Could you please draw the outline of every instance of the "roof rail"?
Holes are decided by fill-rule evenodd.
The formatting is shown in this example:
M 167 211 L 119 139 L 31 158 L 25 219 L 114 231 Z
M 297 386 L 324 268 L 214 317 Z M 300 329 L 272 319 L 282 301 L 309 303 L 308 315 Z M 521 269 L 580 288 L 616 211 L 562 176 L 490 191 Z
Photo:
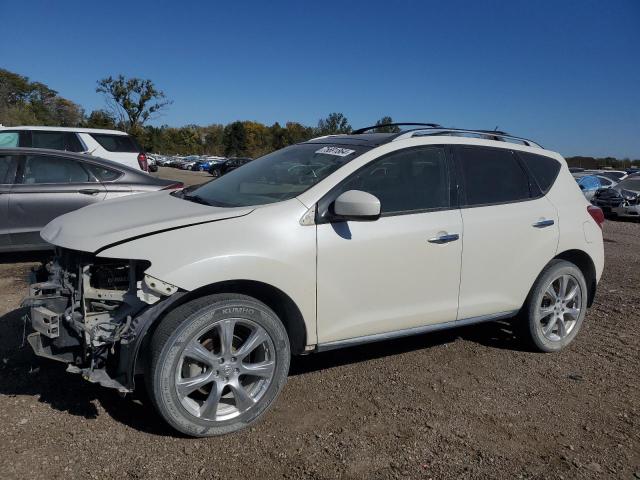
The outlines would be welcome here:
M 353 131 L 352 134 L 362 134 L 367 132 L 367 131 L 385 127 L 389 127 L 412 126 L 416 126 L 436 128 L 441 128 L 440 124 L 430 123 L 386 123 L 384 124 L 380 124 L 358 129 Z
M 485 130 L 479 129 L 475 130 L 443 127 L 437 127 L 421 128 L 413 129 L 397 134 L 391 141 L 395 141 L 414 137 L 415 136 L 435 136 L 440 135 L 463 136 L 476 136 L 487 139 L 515 143 L 519 143 L 532 147 L 543 148 L 540 144 L 528 139 L 515 136 L 502 131 L 494 130 Z

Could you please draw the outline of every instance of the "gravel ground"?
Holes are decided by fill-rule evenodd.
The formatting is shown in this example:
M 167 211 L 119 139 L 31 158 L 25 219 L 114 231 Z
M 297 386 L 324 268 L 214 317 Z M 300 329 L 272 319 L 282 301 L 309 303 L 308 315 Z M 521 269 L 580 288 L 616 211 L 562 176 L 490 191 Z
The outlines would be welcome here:
M 152 173 L 151 175 L 157 177 L 174 180 L 182 182 L 185 186 L 189 186 L 202 183 L 214 179 L 208 172 L 197 172 L 165 167 L 159 167 L 157 172 Z
M 75 375 L 65 373 L 63 365 L 35 357 L 28 347 L 20 348 L 23 332 L 19 302 L 27 287 L 25 276 L 38 257 L 25 255 L 0 256 L 0 479 L 71 478 L 212 478 L 369 479 L 386 478 L 453 479 L 464 478 L 566 478 L 640 478 L 640 359 L 638 339 L 640 328 L 640 223 L 605 222 L 606 267 L 596 300 L 575 343 L 567 350 L 553 355 L 527 352 L 504 324 L 497 323 L 297 358 L 293 360 L 289 381 L 273 409 L 253 428 L 230 436 L 198 440 L 181 437 L 164 425 L 142 393 L 122 398 L 112 391 L 91 385 Z M 178 172 L 190 180 L 208 179 L 205 174 Z

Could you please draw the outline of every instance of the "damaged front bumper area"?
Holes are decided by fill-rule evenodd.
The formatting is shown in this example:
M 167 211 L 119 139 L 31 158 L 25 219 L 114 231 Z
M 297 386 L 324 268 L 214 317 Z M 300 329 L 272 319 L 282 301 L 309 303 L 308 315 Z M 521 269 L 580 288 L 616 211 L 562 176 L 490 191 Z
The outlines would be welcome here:
M 86 380 L 116 389 L 123 393 L 132 391 L 137 357 L 144 336 L 151 323 L 183 294 L 176 287 L 144 274 L 150 263 L 146 261 L 113 259 L 96 257 L 92 254 L 62 249 L 57 252 L 56 258 L 35 275 L 47 280 L 30 284 L 29 296 L 22 301 L 22 306 L 29 307 L 27 316 L 33 331 L 27 338 L 36 355 L 66 363 L 68 371 L 81 374 Z

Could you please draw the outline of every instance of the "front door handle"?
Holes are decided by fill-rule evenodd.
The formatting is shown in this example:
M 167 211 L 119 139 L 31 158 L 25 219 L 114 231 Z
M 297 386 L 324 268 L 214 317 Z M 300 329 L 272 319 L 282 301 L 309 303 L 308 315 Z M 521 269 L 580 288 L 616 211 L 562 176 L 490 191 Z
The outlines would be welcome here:
M 458 240 L 459 238 L 459 234 L 442 234 L 444 235 L 439 235 L 435 237 L 428 239 L 429 244 L 430 243 L 441 244 L 447 243 Z
M 555 223 L 553 219 L 541 219 L 532 225 L 533 227 L 538 228 L 543 228 L 551 226 Z
M 86 195 L 97 195 L 101 191 L 97 189 L 81 189 L 80 188 L 79 193 Z

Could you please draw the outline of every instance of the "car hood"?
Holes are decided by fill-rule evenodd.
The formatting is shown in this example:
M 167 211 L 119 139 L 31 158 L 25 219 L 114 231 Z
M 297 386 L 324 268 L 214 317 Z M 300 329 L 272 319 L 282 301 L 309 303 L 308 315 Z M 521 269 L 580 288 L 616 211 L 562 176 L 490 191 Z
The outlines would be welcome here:
M 191 202 L 171 195 L 165 191 L 143 194 L 139 194 L 94 204 L 58 217 L 45 226 L 41 233 L 42 238 L 53 245 L 85 252 L 96 252 L 106 247 L 129 240 L 188 226 L 243 216 L 253 212 L 253 207 L 222 208 L 209 206 Z

